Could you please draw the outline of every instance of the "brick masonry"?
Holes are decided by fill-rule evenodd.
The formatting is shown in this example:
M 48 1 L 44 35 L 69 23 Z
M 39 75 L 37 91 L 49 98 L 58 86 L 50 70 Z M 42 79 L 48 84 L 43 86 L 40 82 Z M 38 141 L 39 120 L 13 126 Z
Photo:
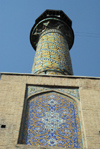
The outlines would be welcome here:
M 80 100 L 78 103 L 79 109 L 79 113 L 82 131 L 84 149 L 99 149 L 100 147 L 100 132 L 99 134 L 100 128 L 100 78 L 79 77 L 69 76 L 51 76 L 39 75 L 21 74 L 1 73 L 0 88 L 0 149 L 12 149 L 16 148 L 25 149 L 32 149 L 30 148 L 39 149 L 61 149 L 57 147 L 47 147 L 33 146 L 21 144 L 18 144 L 18 140 L 21 121 L 22 115 L 23 107 L 25 96 L 26 86 L 29 85 L 34 85 L 49 86 L 47 87 L 53 86 L 58 87 L 56 86 L 63 87 L 79 87 Z M 1 128 L 4 127 L 6 128 Z

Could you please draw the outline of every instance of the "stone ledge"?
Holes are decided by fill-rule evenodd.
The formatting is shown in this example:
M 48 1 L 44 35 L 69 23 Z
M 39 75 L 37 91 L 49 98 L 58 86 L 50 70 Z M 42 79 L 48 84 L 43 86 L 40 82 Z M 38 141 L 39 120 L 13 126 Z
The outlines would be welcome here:
M 44 75 L 46 74 L 42 75 L 44 74 L 41 75 L 28 73 L 18 73 L 10 72 L 12 73 L 8 72 L 2 72 L 1 71 L 0 76 L 5 75 L 11 75 L 24 76 L 31 76 L 44 77 L 55 77 L 59 78 L 57 77 L 63 78 L 67 78 L 80 79 L 95 79 L 100 80 L 100 77 L 84 76 L 80 76 L 68 75 Z

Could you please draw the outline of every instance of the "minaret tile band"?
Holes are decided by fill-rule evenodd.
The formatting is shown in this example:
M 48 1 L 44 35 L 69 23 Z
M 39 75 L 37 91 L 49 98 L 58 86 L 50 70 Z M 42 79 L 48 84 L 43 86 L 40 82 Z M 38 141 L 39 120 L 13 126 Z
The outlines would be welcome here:
M 34 74 L 65 74 L 70 75 L 68 74 L 73 74 L 71 62 L 69 51 L 68 45 L 67 41 L 66 41 L 64 36 L 59 30 L 55 29 L 49 29 L 49 30 L 44 32 L 40 37 L 38 44 L 37 43 L 36 53 L 33 65 L 32 72 Z

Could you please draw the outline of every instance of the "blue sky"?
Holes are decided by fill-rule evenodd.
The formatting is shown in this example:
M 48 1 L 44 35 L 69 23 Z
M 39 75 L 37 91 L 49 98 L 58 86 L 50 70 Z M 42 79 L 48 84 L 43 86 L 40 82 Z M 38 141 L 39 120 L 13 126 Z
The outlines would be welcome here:
M 35 22 L 35 19 L 42 13 L 47 9 L 50 9 L 63 10 L 68 16 L 72 21 L 72 27 L 74 31 L 75 37 L 74 44 L 70 52 L 73 67 L 73 71 L 75 76 L 91 76 L 100 77 L 100 22 L 100 0 L 83 0 L 85 1 L 77 0 L 0 0 L 0 72 L 4 72 L 27 73 L 31 73 L 31 69 L 33 64 L 34 56 L 35 52 L 30 43 L 29 37 L 30 35 L 30 31 Z

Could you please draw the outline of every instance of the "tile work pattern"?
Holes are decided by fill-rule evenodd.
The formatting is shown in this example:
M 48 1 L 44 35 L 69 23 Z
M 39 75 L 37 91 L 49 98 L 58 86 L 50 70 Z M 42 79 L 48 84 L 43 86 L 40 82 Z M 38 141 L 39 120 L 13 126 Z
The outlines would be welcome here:
M 34 74 L 38 74 L 42 73 L 49 74 L 73 74 L 71 62 L 69 51 L 68 45 L 67 42 L 62 34 L 59 33 L 57 29 L 48 29 L 50 30 L 46 32 L 41 35 L 38 43 L 37 46 L 36 52 L 33 65 L 32 72 Z
M 63 147 L 72 148 L 82 148 L 81 130 L 80 125 L 79 117 L 78 112 L 78 108 L 76 102 L 69 97 L 55 92 L 50 92 L 46 93 L 40 94 L 39 95 L 29 98 L 28 102 L 27 103 L 27 114 L 29 118 L 28 119 L 28 124 L 26 140 L 26 144 L 28 145 L 32 145 L 51 146 Z
M 80 100 L 79 93 L 79 89 L 77 88 L 63 88 L 59 87 L 61 88 L 58 88 L 54 87 L 56 88 L 52 87 L 54 88 L 50 87 L 36 86 L 29 86 L 28 84 L 27 89 L 27 97 L 28 97 L 36 93 L 42 92 L 50 90 L 58 91 L 62 93 L 65 93 L 66 95 L 66 93 L 74 97 L 79 100 Z

